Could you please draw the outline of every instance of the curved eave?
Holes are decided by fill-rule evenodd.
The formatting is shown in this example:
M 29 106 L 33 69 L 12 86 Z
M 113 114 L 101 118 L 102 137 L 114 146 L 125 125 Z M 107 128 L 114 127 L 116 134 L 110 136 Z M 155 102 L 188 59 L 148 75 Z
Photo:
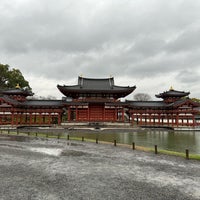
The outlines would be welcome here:
M 188 93 L 184 92 L 177 93 L 179 92 L 175 93 L 162 93 L 154 96 L 158 97 L 156 98 L 160 98 L 175 97 L 181 97 L 179 98 L 187 96 L 191 93 L 190 92 L 186 92 Z
M 62 93 L 66 96 L 69 97 L 76 98 L 83 95 L 83 94 L 87 94 L 88 96 L 94 94 L 92 95 L 100 94 L 105 95 L 109 94 L 109 95 L 114 97 L 117 98 L 125 97 L 126 96 L 133 92 L 136 88 L 136 86 L 130 87 L 117 87 L 117 89 L 112 88 L 114 89 L 102 90 L 104 89 L 98 90 L 87 89 L 79 88 L 75 88 L 64 86 L 62 86 L 58 85 L 57 87 L 60 91 Z
M 62 108 L 63 106 L 63 102 L 60 100 L 29 100 L 21 104 L 23 107 L 28 108 L 51 108 L 49 109 Z
M 33 96 L 33 93 L 29 91 L 24 91 L 18 90 L 20 91 L 16 90 L 6 90 L 8 91 L 3 91 L 2 94 L 7 95 L 19 95 L 27 97 L 28 96 Z

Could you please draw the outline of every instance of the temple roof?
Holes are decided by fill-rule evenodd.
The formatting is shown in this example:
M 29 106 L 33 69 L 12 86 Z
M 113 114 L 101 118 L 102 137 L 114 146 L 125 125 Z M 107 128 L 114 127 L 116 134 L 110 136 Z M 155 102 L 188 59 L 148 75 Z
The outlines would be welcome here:
M 165 99 L 163 98 L 174 97 L 179 97 L 179 98 L 187 96 L 191 93 L 189 92 L 179 91 L 172 89 L 168 90 L 170 91 L 166 91 L 157 95 L 154 95 L 158 98 L 162 98 Z
M 62 105 L 63 105 L 61 100 L 29 100 L 25 102 L 24 101 L 22 105 L 24 106 L 31 107 L 62 107 Z
M 130 107 L 141 108 L 166 108 L 171 106 L 171 104 L 166 104 L 165 102 L 161 101 L 134 101 L 126 100 L 126 102 Z
M 82 97 L 86 97 L 94 95 L 104 97 L 108 97 L 119 98 L 127 96 L 129 94 L 135 90 L 136 86 L 128 87 L 130 86 L 125 87 L 119 86 L 114 85 L 114 78 L 104 78 L 100 79 L 92 78 L 88 78 L 78 77 L 78 84 L 76 85 L 68 86 L 64 85 L 64 86 L 57 85 L 58 88 L 65 96 L 75 98 Z
M 138 109 L 144 108 L 142 109 L 171 109 L 176 108 L 182 106 L 184 106 L 186 108 L 190 108 L 190 105 L 192 105 L 192 107 L 199 107 L 200 104 L 191 100 L 192 99 L 180 99 L 174 102 L 168 103 L 163 102 L 165 101 L 136 101 L 126 100 L 127 105 L 130 107 Z
M 33 94 L 31 91 L 18 88 L 14 89 L 10 89 L 2 91 L 1 93 L 5 95 L 19 95 L 27 97 L 28 96 L 32 96 Z

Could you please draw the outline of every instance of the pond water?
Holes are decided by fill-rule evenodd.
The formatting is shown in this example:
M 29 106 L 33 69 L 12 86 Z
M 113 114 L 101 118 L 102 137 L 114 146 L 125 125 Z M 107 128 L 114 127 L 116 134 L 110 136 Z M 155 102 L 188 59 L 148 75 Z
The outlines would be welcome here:
M 96 140 L 97 137 L 99 141 L 103 141 L 114 142 L 116 139 L 117 143 L 128 144 L 132 144 L 134 141 L 136 146 L 142 146 L 147 147 L 154 148 L 154 145 L 157 145 L 159 150 L 160 149 L 175 151 L 184 153 L 186 149 L 189 149 L 189 153 L 200 154 L 200 131 L 183 131 L 161 130 L 142 129 L 140 130 L 129 129 L 119 130 L 121 129 L 115 130 L 98 130 L 94 131 L 88 130 L 62 130 L 58 131 L 47 130 L 47 133 L 43 130 L 37 130 L 27 130 L 32 133 L 39 132 L 45 134 L 50 134 L 48 135 L 56 134 L 54 135 L 60 134 L 67 138 L 67 134 L 71 137 L 83 137 L 87 139 L 91 139 Z M 28 141 L 31 137 L 21 136 L 6 136 L 0 135 L 0 140 Z
M 100 142 L 101 141 L 107 141 L 112 142 L 116 139 L 118 143 L 128 144 L 132 144 L 132 142 L 135 142 L 135 145 L 138 146 L 150 147 L 154 148 L 154 145 L 158 145 L 158 148 L 168 150 L 180 152 L 185 152 L 185 149 L 189 149 L 190 153 L 200 154 L 200 131 L 180 131 L 174 132 L 176 131 L 154 130 L 129 131 L 123 130 L 125 131 L 113 131 L 113 133 L 110 129 L 108 132 L 104 131 L 104 132 L 98 131 L 90 133 L 84 132 L 83 133 L 73 132 L 69 133 L 71 137 L 72 136 L 79 137 L 84 137 L 90 139 L 94 139 L 98 138 Z

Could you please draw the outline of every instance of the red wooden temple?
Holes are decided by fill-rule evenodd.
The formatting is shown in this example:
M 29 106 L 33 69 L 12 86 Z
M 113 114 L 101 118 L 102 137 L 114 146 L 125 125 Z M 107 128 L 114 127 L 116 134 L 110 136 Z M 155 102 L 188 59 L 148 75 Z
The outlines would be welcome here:
M 200 104 L 193 101 L 188 97 L 189 92 L 177 91 L 170 87 L 170 90 L 159 94 L 154 96 L 164 99 L 161 101 L 127 101 L 129 109 L 130 114 L 132 118 L 132 123 L 135 123 L 140 126 L 149 126 L 164 127 L 162 126 L 168 127 L 199 126 L 200 122 L 197 117 L 199 112 L 198 107 L 200 107 Z
M 39 126 L 56 124 L 61 125 L 65 122 L 126 122 L 138 126 L 156 126 L 161 127 L 165 126 L 169 127 L 192 126 L 199 126 L 200 122 L 198 118 L 198 109 L 200 105 L 189 98 L 189 92 L 178 91 L 171 89 L 155 96 L 163 99 L 160 101 L 130 101 L 126 100 L 125 102 L 120 101 L 120 98 L 123 98 L 132 93 L 136 88 L 136 86 L 129 87 L 129 86 L 124 87 L 115 85 L 114 82 L 114 78 L 109 78 L 99 79 L 78 77 L 78 85 L 62 85 L 64 86 L 58 85 L 57 88 L 66 96 L 61 100 L 31 100 L 26 97 L 33 95 L 32 92 L 18 88 L 2 91 L 0 98 L 0 125 L 6 125 L 19 126 L 24 125 L 28 126 L 35 125 L 39 125 Z
M 116 86 L 114 83 L 114 78 L 98 79 L 94 79 L 88 78 L 78 77 L 78 84 L 73 86 L 63 86 L 57 85 L 58 88 L 66 97 L 71 99 L 71 102 L 64 103 L 64 105 L 67 110 L 68 121 L 82 121 L 97 122 L 101 121 L 106 122 L 115 122 L 119 121 L 124 122 L 125 104 L 119 101 L 119 99 L 128 95 L 134 91 L 136 87 L 135 86 L 131 87 L 126 87 Z

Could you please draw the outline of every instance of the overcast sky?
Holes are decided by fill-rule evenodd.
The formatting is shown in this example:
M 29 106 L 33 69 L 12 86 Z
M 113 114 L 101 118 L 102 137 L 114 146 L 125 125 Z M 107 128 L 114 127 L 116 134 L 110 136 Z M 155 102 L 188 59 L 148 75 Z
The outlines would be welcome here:
M 57 89 L 57 84 L 64 85 L 72 85 L 77 84 L 77 78 L 80 74 L 84 77 L 97 78 L 103 78 L 114 76 L 116 85 L 127 86 L 131 86 L 136 85 L 136 90 L 127 99 L 133 99 L 133 95 L 137 93 L 147 93 L 154 99 L 155 94 L 168 90 L 172 85 L 174 89 L 183 91 L 190 92 L 190 97 L 195 97 L 200 98 L 200 0 L 194 0 L 85 0 L 0 0 L 0 63 L 10 65 L 11 67 L 20 69 L 24 76 L 29 82 L 34 93 L 39 96 L 46 96 L 51 95 L 61 99 L 62 94 Z

